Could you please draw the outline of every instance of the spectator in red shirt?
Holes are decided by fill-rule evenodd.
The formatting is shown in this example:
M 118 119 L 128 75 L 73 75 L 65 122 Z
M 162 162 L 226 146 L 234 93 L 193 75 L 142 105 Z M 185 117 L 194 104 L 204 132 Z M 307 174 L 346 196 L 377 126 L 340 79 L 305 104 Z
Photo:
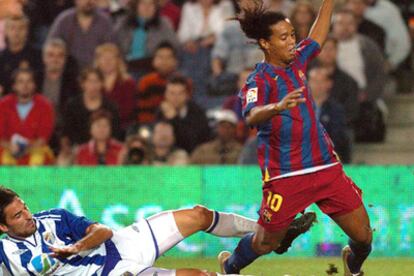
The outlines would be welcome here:
M 104 91 L 107 98 L 117 106 L 119 113 L 121 130 L 125 132 L 128 126 L 131 125 L 134 120 L 134 116 L 136 93 L 136 83 L 128 73 L 126 65 L 123 59 L 119 48 L 114 43 L 106 43 L 97 47 L 95 51 L 95 58 L 94 62 L 96 67 L 102 74 L 104 78 Z
M 33 71 L 26 69 L 17 69 L 12 76 L 14 93 L 6 96 L 0 100 L 0 165 L 43 165 L 53 163 L 54 158 L 52 152 L 48 146 L 48 142 L 53 131 L 55 118 L 53 107 L 45 97 L 39 94 L 35 94 L 36 88 Z
M 111 137 L 112 114 L 104 110 L 99 110 L 91 114 L 90 121 L 90 131 L 91 139 L 89 142 L 79 146 L 75 159 L 75 163 L 78 165 L 118 165 L 120 160 L 120 153 L 123 147 L 121 143 Z

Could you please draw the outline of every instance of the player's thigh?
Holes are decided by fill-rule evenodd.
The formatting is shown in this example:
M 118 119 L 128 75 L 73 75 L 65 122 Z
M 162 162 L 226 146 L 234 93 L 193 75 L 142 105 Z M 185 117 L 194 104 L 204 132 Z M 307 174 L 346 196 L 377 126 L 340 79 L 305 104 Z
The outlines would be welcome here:
M 265 184 L 262 188 L 262 200 L 261 207 L 259 211 L 259 215 L 258 224 L 262 226 L 266 231 L 271 233 L 280 231 L 288 227 L 297 214 L 301 212 L 314 202 L 312 195 L 314 192 L 314 187 L 311 181 L 312 179 L 312 175 L 299 175 L 290 177 L 274 180 Z
M 180 232 L 174 217 L 173 211 L 167 211 L 154 215 L 147 219 L 149 225 L 151 229 L 154 241 L 157 247 L 157 257 L 160 256 L 184 239 L 183 235 Z
M 370 223 L 368 215 L 364 205 L 361 205 L 360 207 L 346 214 L 338 216 L 333 216 L 332 218 L 342 229 L 348 236 L 348 237 L 357 242 L 367 244 L 371 243 L 372 239 L 372 230 L 370 226 Z
M 316 203 L 323 212 L 333 218 L 334 217 L 336 218 L 350 213 L 357 209 L 363 205 L 361 189 L 345 174 L 341 166 L 339 165 L 326 169 L 316 173 L 317 176 L 315 180 L 316 183 L 322 183 L 317 187 L 318 200 Z

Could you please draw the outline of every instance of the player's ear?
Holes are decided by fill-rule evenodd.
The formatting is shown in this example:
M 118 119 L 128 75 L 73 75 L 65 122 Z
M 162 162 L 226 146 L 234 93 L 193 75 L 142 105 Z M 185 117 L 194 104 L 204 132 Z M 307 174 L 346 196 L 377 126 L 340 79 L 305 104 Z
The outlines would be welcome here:
M 8 227 L 4 224 L 0 224 L 0 232 L 5 233 L 9 232 L 8 231 Z
M 270 46 L 268 41 L 262 38 L 258 41 L 260 47 L 265 50 L 269 50 L 269 46 Z

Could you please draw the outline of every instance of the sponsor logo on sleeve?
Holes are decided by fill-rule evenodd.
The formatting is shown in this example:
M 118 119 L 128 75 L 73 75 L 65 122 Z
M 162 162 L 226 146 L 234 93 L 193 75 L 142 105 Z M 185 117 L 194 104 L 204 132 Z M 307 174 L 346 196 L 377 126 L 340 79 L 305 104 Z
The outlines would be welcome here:
M 257 102 L 258 98 L 258 88 L 257 87 L 249 89 L 246 96 L 246 100 L 247 104 L 252 103 L 253 103 Z

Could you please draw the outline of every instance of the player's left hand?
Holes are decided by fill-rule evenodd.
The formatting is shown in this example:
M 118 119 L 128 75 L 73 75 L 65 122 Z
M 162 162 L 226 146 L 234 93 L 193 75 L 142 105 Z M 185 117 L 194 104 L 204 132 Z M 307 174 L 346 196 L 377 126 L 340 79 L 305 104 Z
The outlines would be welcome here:
M 50 255 L 54 258 L 67 258 L 80 252 L 80 248 L 79 248 L 76 244 L 61 248 L 49 247 L 49 248 L 53 253 Z

